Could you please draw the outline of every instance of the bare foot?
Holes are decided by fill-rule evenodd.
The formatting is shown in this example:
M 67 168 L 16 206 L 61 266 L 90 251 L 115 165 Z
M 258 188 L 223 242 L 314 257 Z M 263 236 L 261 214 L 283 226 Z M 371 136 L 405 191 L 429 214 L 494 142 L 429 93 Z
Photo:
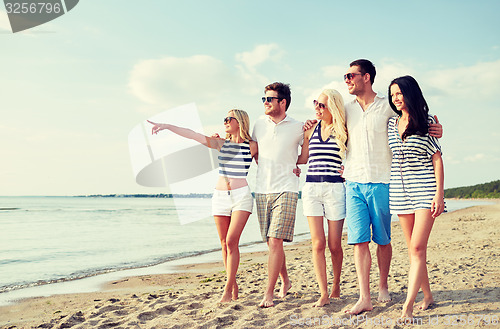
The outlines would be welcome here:
M 323 296 L 312 306 L 315 307 L 323 307 L 325 305 L 330 304 L 330 302 L 329 297 L 325 296 Z
M 332 289 L 332 291 L 329 297 L 332 298 L 336 299 L 340 299 L 340 286 L 338 285 L 334 285 Z
M 413 317 L 412 313 L 413 311 L 413 303 L 411 303 L 411 305 L 406 302 L 405 302 L 403 306 L 403 307 L 400 319 L 405 319 L 409 318 L 412 319 Z
M 289 280 L 288 284 L 286 284 L 282 283 L 278 296 L 280 298 L 284 298 L 287 294 L 289 290 L 292 286 L 291 282 Z
M 232 300 L 237 300 L 238 298 L 238 296 L 239 292 L 237 283 L 234 283 L 232 291 Z
M 231 302 L 232 298 L 231 297 L 231 292 L 224 292 L 224 293 L 220 301 L 218 302 L 222 303 L 226 303 Z
M 361 297 L 356 304 L 349 310 L 346 310 L 345 313 L 346 313 L 354 315 L 360 314 L 362 312 L 366 311 L 370 311 L 374 308 L 373 307 L 370 299 L 366 300 L 362 300 Z
M 388 289 L 384 288 L 386 289 L 380 289 L 379 292 L 378 301 L 381 302 L 387 302 L 391 301 L 391 297 L 389 292 Z
M 418 304 L 417 308 L 419 308 L 421 310 L 425 310 L 429 308 L 430 306 L 434 305 L 435 302 L 433 298 L 432 298 L 428 300 L 424 299 L 420 304 Z
M 273 300 L 273 296 L 271 295 L 272 296 L 265 295 L 263 299 L 259 305 L 259 307 L 264 308 L 266 308 L 274 306 Z

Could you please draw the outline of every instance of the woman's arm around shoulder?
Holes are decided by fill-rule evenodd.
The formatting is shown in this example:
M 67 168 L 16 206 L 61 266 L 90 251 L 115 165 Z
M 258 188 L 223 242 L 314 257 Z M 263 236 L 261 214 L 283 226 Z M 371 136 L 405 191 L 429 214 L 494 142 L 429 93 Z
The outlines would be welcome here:
M 255 141 L 250 141 L 249 144 L 251 154 L 252 158 L 254 158 L 257 164 L 258 162 L 258 143 Z
M 318 123 L 316 122 L 311 128 L 305 131 L 304 132 L 304 138 L 302 146 L 300 155 L 298 157 L 297 164 L 305 164 L 308 162 L 309 152 L 309 141 L 312 135 L 312 134 L 315 130 Z

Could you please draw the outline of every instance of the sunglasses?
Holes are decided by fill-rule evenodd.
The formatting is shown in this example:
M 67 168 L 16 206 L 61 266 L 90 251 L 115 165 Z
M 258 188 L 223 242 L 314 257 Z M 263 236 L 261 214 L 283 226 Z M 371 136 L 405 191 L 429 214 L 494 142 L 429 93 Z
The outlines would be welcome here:
M 320 103 L 316 100 L 313 101 L 314 107 L 318 107 L 317 106 L 321 109 L 323 110 L 327 108 L 327 105 L 322 103 Z
M 264 103 L 266 102 L 271 103 L 273 99 L 278 99 L 278 101 L 282 98 L 277 97 L 273 97 L 267 96 L 269 97 L 262 97 L 262 102 Z
M 344 75 L 344 80 L 350 80 L 356 75 L 364 75 L 360 73 L 348 73 Z
M 224 124 L 230 123 L 232 119 L 235 119 L 236 121 L 238 120 L 234 117 L 227 116 L 229 117 L 225 117 L 224 120 Z

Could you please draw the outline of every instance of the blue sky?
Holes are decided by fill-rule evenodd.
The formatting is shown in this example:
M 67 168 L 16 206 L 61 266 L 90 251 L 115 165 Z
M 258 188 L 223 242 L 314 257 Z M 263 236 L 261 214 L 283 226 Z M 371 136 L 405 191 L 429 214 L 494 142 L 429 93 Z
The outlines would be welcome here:
M 4 7 L 0 6 L 1 71 L 0 76 L 0 138 L 2 157 L 0 168 L 0 195 L 65 195 L 127 193 L 163 193 L 162 188 L 148 188 L 137 185 L 131 169 L 127 137 L 132 128 L 145 119 L 175 106 L 196 102 L 206 134 L 222 133 L 222 119 L 231 107 L 247 110 L 253 122 L 264 111 L 260 99 L 265 85 L 276 80 L 291 83 L 292 101 L 288 114 L 301 121 L 313 116 L 311 103 L 325 87 L 337 89 L 349 99 L 342 77 L 352 59 L 369 58 L 377 66 L 377 74 L 374 89 L 386 95 L 389 81 L 398 76 L 411 74 L 419 81 L 432 113 L 437 114 L 444 127 L 444 136 L 441 141 L 445 164 L 445 188 L 470 185 L 499 179 L 500 151 L 499 112 L 495 97 L 500 90 L 500 25 L 497 15 L 500 10 L 499 1 L 365 1 L 349 2 L 319 1 L 170 1 L 151 0 L 135 3 L 115 0 L 99 1 L 85 0 L 60 18 L 25 32 L 12 34 Z

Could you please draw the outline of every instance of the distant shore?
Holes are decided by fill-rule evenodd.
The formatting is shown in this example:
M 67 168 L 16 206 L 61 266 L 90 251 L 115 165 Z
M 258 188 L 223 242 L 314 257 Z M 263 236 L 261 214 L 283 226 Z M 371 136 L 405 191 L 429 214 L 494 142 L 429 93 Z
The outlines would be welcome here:
M 13 305 L 0 308 L 0 324 L 1 328 L 177 328 L 203 327 L 264 328 L 324 327 L 337 326 L 369 328 L 382 327 L 398 328 L 402 325 L 397 322 L 406 293 L 408 264 L 407 250 L 399 224 L 393 222 L 393 258 L 389 280 L 390 289 L 393 300 L 387 303 L 376 302 L 376 285 L 378 276 L 375 258 L 372 267 L 372 300 L 375 309 L 358 317 L 345 316 L 344 310 L 349 308 L 358 298 L 357 282 L 353 260 L 353 248 L 347 245 L 344 237 L 344 264 L 341 281 L 342 298 L 322 308 L 311 308 L 319 295 L 311 259 L 310 240 L 285 246 L 289 271 L 293 286 L 288 295 L 283 299 L 276 299 L 274 307 L 267 309 L 257 308 L 267 280 L 266 272 L 267 252 L 255 252 L 242 254 L 238 280 L 240 287 L 240 299 L 224 305 L 218 304 L 225 278 L 222 262 L 180 266 L 181 273 L 132 277 L 107 283 L 100 292 L 62 295 L 29 299 Z M 445 328 L 455 325 L 461 326 L 468 321 L 467 327 L 495 327 L 500 318 L 500 271 L 498 266 L 500 241 L 497 228 L 500 221 L 500 203 L 467 208 L 441 215 L 436 221 L 429 241 L 428 260 L 429 277 L 437 304 L 427 311 L 416 312 L 414 321 L 427 327 Z M 417 302 L 423 297 L 419 294 Z

